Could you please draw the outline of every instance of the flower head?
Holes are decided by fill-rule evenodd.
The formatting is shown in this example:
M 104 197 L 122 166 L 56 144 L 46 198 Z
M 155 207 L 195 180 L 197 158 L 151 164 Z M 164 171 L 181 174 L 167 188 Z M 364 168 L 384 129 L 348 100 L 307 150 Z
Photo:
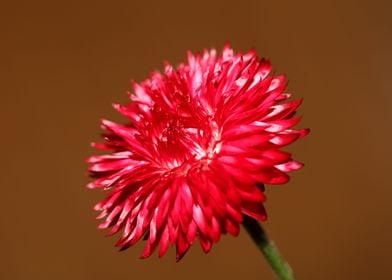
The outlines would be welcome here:
M 292 159 L 291 154 L 280 149 L 307 134 L 308 130 L 292 130 L 301 118 L 293 116 L 301 100 L 282 102 L 291 96 L 283 91 L 286 86 L 285 77 L 270 75 L 271 65 L 269 61 L 258 58 L 254 50 L 244 54 L 234 52 L 228 45 L 218 56 L 214 49 L 195 55 L 188 53 L 188 62 L 179 65 L 177 69 L 167 64 L 163 74 L 155 72 L 147 79 L 140 83 L 133 83 L 134 92 L 129 95 L 131 102 L 125 105 L 114 104 L 115 109 L 129 119 L 129 124 L 122 125 L 105 120 L 102 121 L 105 143 L 93 143 L 94 147 L 108 151 L 108 154 L 92 156 L 88 159 L 89 171 L 96 180 L 88 185 L 89 188 L 102 188 L 110 191 L 105 199 L 94 208 L 102 213 L 97 218 L 105 218 L 98 228 L 110 228 L 109 235 L 121 231 L 121 239 L 115 244 L 125 250 L 143 238 L 147 241 L 141 257 L 149 257 L 155 249 L 159 249 L 159 256 L 164 255 L 170 244 L 175 245 L 178 261 L 198 238 L 202 248 L 207 253 L 225 232 L 237 236 L 245 214 L 260 221 L 265 219 L 263 184 L 284 184 L 290 179 L 287 173 L 301 168 L 302 164 Z

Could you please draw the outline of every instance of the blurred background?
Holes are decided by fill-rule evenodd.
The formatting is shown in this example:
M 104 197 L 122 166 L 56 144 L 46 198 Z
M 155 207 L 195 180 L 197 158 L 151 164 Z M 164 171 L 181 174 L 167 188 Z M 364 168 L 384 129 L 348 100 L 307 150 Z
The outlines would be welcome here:
M 290 81 L 288 89 L 304 102 L 298 113 L 304 117 L 300 127 L 312 128 L 312 134 L 288 148 L 306 167 L 293 175 L 290 183 L 284 186 L 267 187 L 269 220 L 265 226 L 293 267 L 299 279 L 390 279 L 392 240 L 391 171 L 392 71 L 392 22 L 390 1 L 249 1 L 87 1 L 3 1 L 0 10 L 0 47 L 1 145 L 2 149 L 0 205 L 0 278 L 5 280 L 40 279 L 196 279 L 274 279 L 272 272 L 244 230 L 238 238 L 224 237 L 206 256 L 196 244 L 180 263 L 175 263 L 174 250 L 160 260 L 154 256 L 147 260 L 138 260 L 143 243 L 119 254 L 113 246 L 117 237 L 107 238 L 104 232 L 96 229 L 97 224 L 92 206 L 105 196 L 103 192 L 87 190 L 84 186 L 88 181 L 84 159 L 95 152 L 88 146 L 91 141 L 99 139 L 99 119 L 104 117 L 116 121 L 125 121 L 111 107 L 111 102 L 126 102 L 131 78 L 140 81 L 155 69 L 161 70 L 164 59 L 176 64 L 186 59 L 186 50 L 196 51 L 213 47 L 220 49 L 228 40 L 236 51 L 255 48 L 260 55 L 271 59 L 276 73 L 286 73 Z

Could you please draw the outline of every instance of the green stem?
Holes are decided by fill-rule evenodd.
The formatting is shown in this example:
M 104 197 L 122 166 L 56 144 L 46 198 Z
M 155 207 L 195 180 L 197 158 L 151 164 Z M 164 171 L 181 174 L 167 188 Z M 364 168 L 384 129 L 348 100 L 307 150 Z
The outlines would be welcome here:
M 295 280 L 292 269 L 290 267 L 280 254 L 278 250 L 273 241 L 269 239 L 266 233 L 260 224 L 254 219 L 244 215 L 244 220 L 243 222 L 244 226 L 248 232 L 259 249 L 263 254 L 280 280 Z

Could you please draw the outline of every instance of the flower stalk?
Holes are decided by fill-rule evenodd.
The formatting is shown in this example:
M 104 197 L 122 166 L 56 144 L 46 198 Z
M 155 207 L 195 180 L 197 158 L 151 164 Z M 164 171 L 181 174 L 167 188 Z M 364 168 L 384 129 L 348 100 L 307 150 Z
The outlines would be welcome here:
M 289 265 L 280 254 L 278 249 L 274 243 L 269 237 L 261 225 L 254 219 L 245 215 L 244 214 L 244 219 L 243 224 L 246 229 L 250 235 L 254 242 L 267 260 L 270 265 L 274 271 L 279 280 L 295 280 L 293 272 Z

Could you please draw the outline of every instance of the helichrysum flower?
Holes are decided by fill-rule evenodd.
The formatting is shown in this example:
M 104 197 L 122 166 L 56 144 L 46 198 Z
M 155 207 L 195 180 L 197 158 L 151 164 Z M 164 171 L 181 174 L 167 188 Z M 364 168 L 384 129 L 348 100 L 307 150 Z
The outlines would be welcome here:
M 263 184 L 284 184 L 290 179 L 287 173 L 301 168 L 302 164 L 294 160 L 291 154 L 280 149 L 307 134 L 308 130 L 292 130 L 301 118 L 293 116 L 301 100 L 283 102 L 291 96 L 284 92 L 286 85 L 284 76 L 272 76 L 270 61 L 258 58 L 254 50 L 244 54 L 234 52 L 228 45 L 218 56 L 214 49 L 195 55 L 188 53 L 188 62 L 179 65 L 176 69 L 167 64 L 163 74 L 155 72 L 147 79 L 140 83 L 134 83 L 129 105 L 114 104 L 115 108 L 130 121 L 124 126 L 107 120 L 102 121 L 105 143 L 93 143 L 94 147 L 107 151 L 107 154 L 93 156 L 88 159 L 89 171 L 96 180 L 88 185 L 89 188 L 102 188 L 110 191 L 105 199 L 94 208 L 102 213 L 97 218 L 105 218 L 98 228 L 110 228 L 109 235 L 121 231 L 121 239 L 115 244 L 125 250 L 143 238 L 147 241 L 141 257 L 149 257 L 158 247 L 160 256 L 164 255 L 170 244 L 175 245 L 178 259 L 182 257 L 197 238 L 204 252 L 208 252 L 213 244 L 219 241 L 221 234 L 238 235 L 244 214 L 261 221 L 265 220 Z

